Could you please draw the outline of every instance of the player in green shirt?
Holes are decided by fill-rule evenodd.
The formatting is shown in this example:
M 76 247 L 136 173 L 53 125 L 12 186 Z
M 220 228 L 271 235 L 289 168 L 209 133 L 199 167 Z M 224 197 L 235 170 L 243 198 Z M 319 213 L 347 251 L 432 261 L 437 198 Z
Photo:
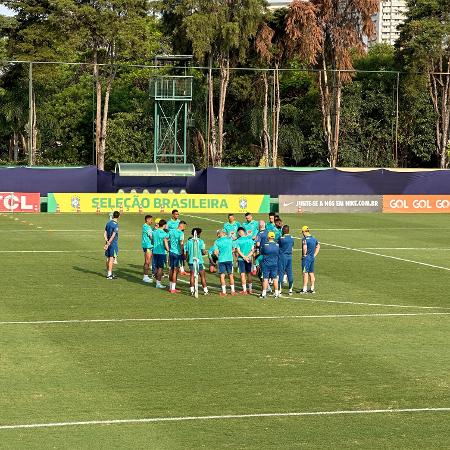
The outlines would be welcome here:
M 169 231 L 177 229 L 180 223 L 180 214 L 178 210 L 174 209 L 172 212 L 172 217 L 167 223 L 167 227 Z M 184 259 L 181 264 L 179 274 L 182 276 L 186 276 L 188 275 L 185 270 L 184 265 Z
M 214 248 L 214 254 L 218 257 L 218 261 L 219 271 L 222 289 L 221 296 L 227 296 L 226 285 L 226 276 L 228 273 L 229 276 L 231 292 L 231 295 L 236 295 L 234 283 L 233 266 L 233 258 L 234 246 L 232 238 L 227 237 L 225 231 L 222 230 L 220 233 L 220 237 L 215 241 Z
M 242 224 L 242 226 L 246 232 L 248 236 L 255 240 L 259 230 L 258 222 L 254 220 L 253 221 L 253 217 L 251 213 L 246 213 L 245 216 L 246 221 Z
M 275 242 L 278 242 L 282 235 L 283 222 L 281 218 L 279 216 L 275 218 L 275 229 L 273 230 L 275 234 Z
M 235 240 L 237 239 L 237 231 L 240 226 L 241 226 L 239 222 L 235 220 L 234 214 L 229 214 L 228 217 L 228 222 L 225 223 L 223 227 L 224 231 L 226 232 L 227 236 Z
M 207 254 L 209 259 L 210 269 L 210 273 L 213 273 L 217 272 L 217 266 L 218 258 L 214 252 L 215 250 L 215 243 L 208 249 Z M 216 236 L 219 238 L 221 233 L 224 230 L 217 230 Z
M 143 270 L 144 274 L 143 278 L 143 282 L 147 283 L 151 283 L 153 280 L 149 275 L 150 268 L 152 263 L 152 257 L 153 243 L 152 245 L 153 230 L 152 226 L 153 219 L 151 215 L 145 215 L 145 222 L 142 227 L 142 247 L 144 254 L 144 263 Z
M 241 292 L 244 296 L 248 293 L 252 294 L 252 259 L 254 252 L 254 242 L 251 238 L 247 236 L 243 227 L 238 228 L 238 235 L 239 237 L 236 242 L 236 252 L 238 256 L 238 264 L 239 270 L 241 277 L 243 291 Z M 247 289 L 247 280 L 248 282 L 248 292 Z
M 275 221 L 275 213 L 271 212 L 270 214 L 269 212 L 269 221 L 267 222 L 266 223 L 265 229 L 269 232 L 270 231 L 274 231 L 274 233 L 276 228 Z
M 164 267 L 166 263 L 166 256 L 168 251 L 170 250 L 168 242 L 167 222 L 163 218 L 159 222 L 159 227 L 153 231 L 153 258 L 155 263 L 156 275 L 156 287 L 160 289 L 165 289 L 161 282 Z
M 171 219 L 167 221 L 167 227 L 169 231 L 177 229 L 180 223 L 179 215 L 180 215 L 178 210 L 173 210 L 172 213 L 172 217 Z
M 195 250 L 194 246 L 195 242 L 193 238 L 195 233 L 197 234 L 198 242 L 198 252 L 199 264 L 198 268 L 199 270 L 199 274 L 204 292 L 204 295 L 208 295 L 209 291 L 207 286 L 206 275 L 203 262 L 203 256 L 206 255 L 206 247 L 204 241 L 200 237 L 202 230 L 201 228 L 194 228 L 191 233 L 192 237 L 186 242 L 185 249 L 186 258 L 188 262 L 190 270 L 190 287 L 191 295 L 194 295 L 195 287 L 194 288 L 195 279 L 194 266 Z
M 181 291 L 177 290 L 176 286 L 178 275 L 180 268 L 183 263 L 182 257 L 184 253 L 184 231 L 187 224 L 181 220 L 177 228 L 169 230 L 169 254 L 170 270 L 169 274 L 170 284 L 169 293 L 180 293 Z

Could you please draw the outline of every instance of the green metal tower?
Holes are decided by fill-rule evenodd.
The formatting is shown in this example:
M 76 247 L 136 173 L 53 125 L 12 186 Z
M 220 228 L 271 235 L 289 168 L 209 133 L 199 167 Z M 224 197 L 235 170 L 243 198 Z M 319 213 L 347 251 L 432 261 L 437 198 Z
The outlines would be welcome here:
M 164 55 L 155 57 L 155 65 L 167 74 L 153 78 L 151 86 L 151 96 L 154 100 L 154 163 L 186 164 L 188 123 L 188 116 L 192 99 L 193 77 L 188 75 L 189 70 L 192 60 L 192 56 L 178 55 Z

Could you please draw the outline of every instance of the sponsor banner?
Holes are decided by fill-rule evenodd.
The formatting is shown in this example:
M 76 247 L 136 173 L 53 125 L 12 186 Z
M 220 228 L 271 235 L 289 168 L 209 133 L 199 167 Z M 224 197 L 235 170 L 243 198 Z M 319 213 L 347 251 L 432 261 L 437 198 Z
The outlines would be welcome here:
M 0 212 L 27 213 L 40 213 L 40 193 L 27 193 L 5 192 L 0 192 Z
M 280 213 L 337 213 L 382 212 L 383 204 L 382 196 L 372 195 L 281 195 L 279 198 L 279 209 Z
M 248 211 L 255 213 L 268 213 L 270 209 L 270 195 L 235 195 L 167 194 L 124 194 L 48 193 L 48 213 L 60 213 L 95 213 L 110 212 L 116 210 L 123 212 L 144 213 L 169 213 L 174 209 L 178 209 L 182 213 L 244 213 Z
M 388 213 L 450 213 L 450 195 L 385 195 L 383 203 L 384 203 L 383 212 Z

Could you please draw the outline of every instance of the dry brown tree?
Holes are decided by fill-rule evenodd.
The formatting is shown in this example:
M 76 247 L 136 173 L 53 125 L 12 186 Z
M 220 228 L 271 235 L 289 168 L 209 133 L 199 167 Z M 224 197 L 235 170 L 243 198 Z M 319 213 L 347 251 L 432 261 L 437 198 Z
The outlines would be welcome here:
M 328 159 L 331 167 L 336 167 L 338 162 L 341 107 L 343 84 L 351 82 L 354 71 L 352 60 L 353 54 L 362 54 L 365 50 L 365 39 L 373 35 L 374 29 L 372 17 L 379 9 L 379 0 L 295 0 L 291 3 L 286 19 L 286 34 L 288 39 L 286 43 L 290 55 L 297 56 L 309 64 L 319 69 L 319 81 L 324 134 L 328 151 Z

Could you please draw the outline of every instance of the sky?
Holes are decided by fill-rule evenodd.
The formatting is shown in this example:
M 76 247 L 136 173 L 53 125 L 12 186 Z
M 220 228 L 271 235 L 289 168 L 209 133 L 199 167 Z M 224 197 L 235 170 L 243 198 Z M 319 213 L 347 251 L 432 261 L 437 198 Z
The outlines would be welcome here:
M 4 6 L 0 6 L 0 14 L 3 15 L 13 15 L 13 12 Z

